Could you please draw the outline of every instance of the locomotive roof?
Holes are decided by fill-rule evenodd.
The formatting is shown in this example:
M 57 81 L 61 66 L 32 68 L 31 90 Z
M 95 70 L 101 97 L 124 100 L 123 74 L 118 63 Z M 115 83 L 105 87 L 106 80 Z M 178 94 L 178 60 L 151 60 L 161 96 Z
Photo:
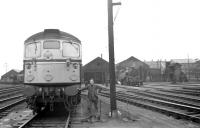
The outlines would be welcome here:
M 81 43 L 81 41 L 79 39 L 72 35 L 68 33 L 61 31 L 58 29 L 46 29 L 42 32 L 40 32 L 35 34 L 31 36 L 26 40 L 25 39 L 25 43 L 27 43 L 35 40 L 46 39 L 70 39 L 75 41 L 79 43 Z

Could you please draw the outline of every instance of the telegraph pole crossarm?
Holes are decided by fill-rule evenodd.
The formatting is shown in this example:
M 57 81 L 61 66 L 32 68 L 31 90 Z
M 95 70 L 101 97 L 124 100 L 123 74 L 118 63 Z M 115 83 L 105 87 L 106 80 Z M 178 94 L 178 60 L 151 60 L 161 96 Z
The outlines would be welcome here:
M 112 3 L 113 6 L 117 5 L 121 5 L 121 2 L 116 2 L 118 3 Z

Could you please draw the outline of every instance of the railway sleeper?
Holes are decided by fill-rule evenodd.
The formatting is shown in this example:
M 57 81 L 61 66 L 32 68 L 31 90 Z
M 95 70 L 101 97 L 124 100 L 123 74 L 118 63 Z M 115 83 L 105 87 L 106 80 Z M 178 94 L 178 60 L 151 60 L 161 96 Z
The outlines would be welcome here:
M 176 103 L 190 106 L 196 107 L 200 107 L 200 104 L 194 102 L 183 100 L 185 99 L 180 99 L 168 97 L 159 95 L 146 93 L 147 92 L 141 93 L 140 92 L 135 94 L 142 95 L 148 97 L 156 98 L 157 99 L 167 101 Z
M 191 111 L 200 112 L 200 108 L 186 105 L 181 104 L 177 103 L 170 102 L 162 100 L 160 100 L 152 98 L 145 97 L 136 95 L 126 95 L 127 97 L 136 99 L 141 100 L 147 101 L 153 103 L 159 104 L 171 107 L 178 108 Z M 123 95 L 125 94 L 120 94 Z
M 185 113 L 178 111 L 173 110 L 168 108 L 159 107 L 155 105 L 150 104 L 143 102 L 136 101 L 136 100 L 125 97 L 119 96 L 117 94 L 117 99 L 123 102 L 131 104 L 136 106 L 141 107 L 152 110 L 154 110 L 154 111 L 162 113 L 166 115 L 170 115 L 179 119 L 182 119 L 191 120 L 195 122 L 199 122 L 198 123 L 200 122 L 200 118 L 195 116 L 185 114 Z M 99 94 L 103 96 L 109 97 L 109 94 Z

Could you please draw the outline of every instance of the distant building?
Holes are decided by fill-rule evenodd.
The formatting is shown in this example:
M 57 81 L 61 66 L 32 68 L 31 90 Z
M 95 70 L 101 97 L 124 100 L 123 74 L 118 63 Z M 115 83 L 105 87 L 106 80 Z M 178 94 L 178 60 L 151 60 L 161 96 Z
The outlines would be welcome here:
M 200 61 L 196 61 L 193 67 L 191 68 L 190 69 L 190 75 L 193 76 L 193 79 L 198 80 L 200 80 Z
M 94 79 L 95 83 L 99 83 L 103 84 L 109 81 L 109 63 L 105 60 L 99 57 L 96 58 L 90 62 L 86 64 L 83 68 L 82 72 L 83 74 L 82 73 L 84 80 L 84 81 L 88 81 L 92 78 Z
M 136 58 L 132 56 L 127 59 L 121 62 L 116 65 L 116 76 L 118 80 L 124 79 L 124 78 L 128 72 L 132 72 L 132 74 L 133 76 L 138 75 L 139 79 L 143 81 L 146 81 L 147 76 L 149 67 L 148 65 Z M 133 73 L 132 71 L 136 71 L 138 73 Z
M 17 77 L 20 71 L 18 70 L 13 69 L 9 71 L 8 72 L 1 76 L 1 82 L 5 82 L 10 83 L 18 82 L 17 79 Z
M 142 66 L 143 67 L 149 68 L 149 66 L 140 60 L 132 56 L 127 59 L 117 64 L 116 65 L 116 69 L 118 70 L 128 67 L 135 67 L 133 68 L 137 69 Z
M 194 59 L 171 59 L 170 61 L 174 63 L 184 64 L 189 63 L 194 63 L 198 60 Z
M 149 72 L 148 77 L 149 81 L 162 81 L 164 78 L 164 74 L 166 66 L 166 62 L 165 61 L 161 61 L 159 60 L 157 61 L 144 61 L 144 63 L 146 63 L 149 67 Z
M 181 65 L 181 69 L 184 74 L 186 74 L 186 75 L 188 79 L 188 80 L 197 79 L 195 78 L 197 74 L 196 70 L 198 69 L 196 69 L 198 64 L 198 60 L 194 59 L 171 59 L 171 61 L 169 62 L 174 63 L 179 63 Z
M 187 80 L 186 76 L 185 75 L 181 69 L 181 64 L 177 63 L 173 63 L 169 61 L 167 62 L 166 63 L 165 77 L 165 81 L 172 82 L 172 83 L 181 82 L 186 82 Z

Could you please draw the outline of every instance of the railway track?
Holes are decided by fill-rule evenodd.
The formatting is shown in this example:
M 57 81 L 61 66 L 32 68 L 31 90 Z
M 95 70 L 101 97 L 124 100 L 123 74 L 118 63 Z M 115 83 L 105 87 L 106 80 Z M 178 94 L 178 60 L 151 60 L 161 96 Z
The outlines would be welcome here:
M 60 110 L 58 111 L 51 112 L 44 110 L 39 114 L 34 115 L 31 119 L 30 119 L 20 126 L 17 128 L 68 128 L 70 125 L 70 120 L 71 116 L 70 112 L 66 112 L 65 110 L 61 111 Z
M 200 83 L 196 84 L 186 83 L 181 83 L 171 84 L 171 82 L 165 82 L 161 83 L 163 82 L 159 83 L 161 82 L 155 82 L 157 83 L 152 83 L 148 84 L 148 83 L 145 85 L 152 87 L 159 86 L 163 87 L 164 86 L 177 87 L 182 87 L 180 86 L 185 87 L 189 87 L 187 86 L 194 87 L 200 87 Z
M 191 92 L 191 91 L 198 94 L 200 91 L 200 87 L 199 83 L 198 85 L 188 84 L 182 83 L 174 84 L 166 83 L 163 83 L 159 84 L 155 84 L 142 86 L 142 88 L 147 89 L 158 89 L 163 90 L 167 89 L 167 90 L 171 89 L 176 91 L 177 89 L 177 91 L 180 90 L 184 93 L 182 94 L 190 94 Z M 125 88 L 127 87 L 123 87 L 121 88 Z M 194 93 L 193 95 L 195 95 Z
M 182 89 L 195 91 L 200 92 L 200 87 L 182 87 Z
M 167 99 L 171 98 L 179 100 L 183 100 L 183 102 L 185 101 L 190 103 L 188 104 L 199 104 L 200 103 L 200 99 L 199 98 L 200 92 L 199 92 L 195 90 L 194 91 L 192 90 L 188 90 L 190 91 L 183 89 L 185 90 L 174 90 L 170 89 L 170 90 L 159 88 L 154 88 L 152 87 L 151 90 L 143 90 L 142 88 L 142 90 L 135 88 L 137 89 L 133 88 L 129 88 L 125 87 L 117 86 L 117 88 L 121 88 L 126 90 L 128 92 L 136 93 L 138 94 L 147 95 L 147 93 L 151 95 L 157 95 L 157 98 L 162 97 L 169 98 Z M 104 91 L 108 90 L 108 88 L 107 89 L 103 89 Z M 198 106 L 200 105 L 196 105 Z M 153 91 L 152 89 L 153 88 Z
M 0 99 L 0 104 L 2 104 L 8 101 L 14 100 L 17 99 L 21 98 L 25 95 L 20 94 L 19 95 L 11 96 L 13 97 L 9 97 L 2 99 L 4 98 Z
M 0 100 L 5 99 L 3 98 L 11 97 L 17 95 L 21 95 L 22 94 L 22 90 L 15 90 L 17 91 L 9 92 L 5 93 L 0 95 Z
M 177 103 L 183 104 L 186 105 L 190 105 L 196 107 L 200 107 L 200 99 L 198 97 L 188 96 L 176 94 L 172 94 L 159 92 L 153 91 L 143 91 L 129 90 L 131 91 L 126 91 L 128 92 L 140 95 L 154 98 L 163 100 L 172 102 Z
M 4 88 L 0 90 L 0 118 L 1 118 L 7 115 L 12 111 L 14 107 L 26 101 L 25 100 L 25 99 L 22 94 L 19 94 L 23 91 L 21 85 L 20 87 L 18 86 L 16 87 L 12 87 Z
M 200 92 L 194 91 L 184 90 L 176 89 L 170 90 L 160 89 L 156 89 L 159 91 L 165 92 L 169 92 L 177 94 L 177 93 L 180 94 L 190 95 L 195 96 L 200 96 Z
M 13 87 L 15 88 L 8 87 L 10 88 L 1 89 L 0 92 L 0 99 L 7 97 L 8 97 L 19 94 L 23 92 L 23 88 L 21 87 Z
M 17 86 L 15 87 L 1 88 L 0 90 L 0 94 L 1 94 L 13 91 L 22 90 L 24 88 L 21 86 Z
M 25 98 L 23 98 L 21 97 L 20 99 L 16 100 L 11 103 L 7 104 L 0 108 L 0 118 L 4 117 L 5 116 L 12 111 L 13 108 L 18 105 L 24 102 L 25 102 Z M 2 102 L 4 102 L 3 99 Z M 9 100 L 11 99 L 6 99 Z M 13 96 L 12 98 L 14 98 Z
M 167 101 L 154 98 L 150 97 L 137 95 L 131 94 L 127 94 L 123 92 L 117 92 L 116 96 L 117 98 L 117 100 L 131 104 L 148 109 L 158 111 L 167 115 L 170 115 L 176 118 L 180 118 L 194 121 L 199 123 L 200 121 L 200 108 L 198 107 L 191 106 L 178 103 L 175 103 L 171 101 Z M 100 95 L 107 97 L 109 97 L 109 93 L 107 92 L 101 92 Z

